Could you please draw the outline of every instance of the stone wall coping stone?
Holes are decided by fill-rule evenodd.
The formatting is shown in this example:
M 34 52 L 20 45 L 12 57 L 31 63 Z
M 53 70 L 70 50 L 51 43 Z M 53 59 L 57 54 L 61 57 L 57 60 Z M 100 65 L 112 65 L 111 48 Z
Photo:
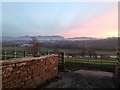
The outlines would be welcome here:
M 59 56 L 55 54 L 51 54 L 53 55 L 45 55 L 38 57 L 27 57 L 21 58 L 7 59 L 2 61 L 1 59 L 0 63 L 2 63 L 0 65 L 4 66 L 4 65 L 8 65 L 14 63 L 18 63 L 26 61 L 35 60 L 42 59 L 53 56 Z M 3 64 L 3 63 L 4 63 L 5 64 Z

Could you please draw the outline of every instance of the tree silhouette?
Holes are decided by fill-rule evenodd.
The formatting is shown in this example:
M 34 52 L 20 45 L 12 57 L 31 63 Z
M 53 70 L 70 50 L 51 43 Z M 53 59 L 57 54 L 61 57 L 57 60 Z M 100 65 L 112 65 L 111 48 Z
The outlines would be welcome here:
M 38 38 L 32 37 L 31 36 L 32 40 L 31 42 L 32 46 L 31 49 L 32 47 L 32 54 L 35 58 L 36 57 L 40 56 L 39 49 L 40 51 L 40 44 L 38 40 L 36 39 Z

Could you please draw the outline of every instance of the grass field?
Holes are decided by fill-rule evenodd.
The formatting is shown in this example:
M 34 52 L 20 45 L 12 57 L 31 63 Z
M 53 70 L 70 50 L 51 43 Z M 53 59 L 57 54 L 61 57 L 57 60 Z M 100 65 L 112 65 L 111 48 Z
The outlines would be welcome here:
M 96 64 L 112 64 L 112 65 L 117 61 L 114 59 L 100 59 L 86 58 L 65 58 L 66 63 L 67 62 L 70 62 L 83 63 Z
M 97 69 L 109 71 L 113 71 L 114 65 L 116 61 L 115 59 L 109 59 L 111 58 L 107 59 L 100 59 L 82 58 L 76 57 L 78 58 L 65 58 L 65 70 L 72 70 L 70 71 L 74 70 L 78 70 L 83 68 L 86 69 Z M 19 58 L 24 57 L 24 52 L 22 51 L 26 50 L 30 50 L 30 48 L 26 47 L 5 47 L 4 49 L 3 47 L 3 51 L 5 48 L 7 51 L 7 57 L 12 58 L 13 58 L 13 50 L 14 50 L 18 51 L 16 55 L 18 59 Z M 96 51 L 97 54 L 114 54 L 117 52 L 113 51 Z M 39 50 L 43 53 L 49 51 L 49 52 L 53 52 L 55 50 L 51 48 L 43 48 L 43 47 Z M 79 50 L 75 51 L 77 50 L 75 50 L 59 49 L 60 52 L 71 53 L 75 52 L 79 52 Z M 32 57 L 32 55 L 28 55 L 28 57 Z
M 25 50 L 30 50 L 32 48 L 26 47 L 5 47 L 3 48 L 2 49 L 2 50 L 6 49 L 7 50 L 17 50 L 19 51 L 22 50 L 20 51 Z M 43 52 L 47 52 L 48 51 L 53 52 L 55 50 L 52 48 L 47 48 L 41 47 L 39 51 Z M 64 49 L 57 49 L 61 52 L 70 52 L 72 50 Z
M 32 49 L 29 47 L 3 47 L 2 50 L 6 49 L 7 53 L 7 57 L 8 57 L 12 58 L 13 56 L 13 50 L 16 50 L 17 54 L 17 58 L 18 57 L 21 58 L 19 57 L 24 57 L 24 50 L 29 51 L 27 52 L 32 52 L 30 50 Z M 61 52 L 70 53 L 80 53 L 80 50 L 64 49 L 57 49 Z M 42 53 L 40 54 L 45 54 L 47 51 L 52 52 L 54 52 L 54 49 L 52 48 L 47 48 L 41 47 L 39 51 Z M 97 54 L 110 54 L 114 55 L 117 53 L 114 51 L 96 51 Z M 89 62 L 94 62 L 95 63 L 96 62 L 97 65 L 96 59 L 95 62 L 93 59 L 92 61 Z M 88 62 L 88 60 L 84 60 L 84 62 Z M 28 56 L 30 56 L 29 54 Z M 80 63 L 80 60 L 79 61 Z
M 30 50 L 30 48 L 28 47 L 3 47 L 2 50 L 6 49 L 7 50 Z M 57 49 L 61 52 L 70 53 L 79 53 L 80 51 L 80 50 L 66 49 Z M 100 51 L 96 51 L 97 54 L 111 54 L 115 55 L 116 53 L 116 51 L 109 51 L 104 50 Z M 51 52 L 55 50 L 52 48 L 46 48 L 42 47 L 41 46 L 40 51 L 43 52 L 51 51 Z
M 116 62 L 116 59 L 97 59 L 83 58 L 65 58 L 65 70 L 70 71 L 72 71 L 82 69 L 96 69 L 100 70 L 113 72 L 114 71 L 114 67 Z

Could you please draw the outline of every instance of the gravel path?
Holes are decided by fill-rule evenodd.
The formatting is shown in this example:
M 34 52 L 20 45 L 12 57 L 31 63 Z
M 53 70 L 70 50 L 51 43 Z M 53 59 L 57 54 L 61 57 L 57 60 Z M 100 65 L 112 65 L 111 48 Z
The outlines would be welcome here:
M 81 88 L 81 90 L 83 89 L 92 90 L 94 88 L 114 88 L 114 86 L 112 82 L 112 76 L 113 74 L 109 72 L 100 71 L 84 70 L 80 70 L 73 72 L 69 72 L 61 73 L 58 75 L 62 78 L 61 79 L 48 85 L 48 86 L 45 87 L 48 88 Z

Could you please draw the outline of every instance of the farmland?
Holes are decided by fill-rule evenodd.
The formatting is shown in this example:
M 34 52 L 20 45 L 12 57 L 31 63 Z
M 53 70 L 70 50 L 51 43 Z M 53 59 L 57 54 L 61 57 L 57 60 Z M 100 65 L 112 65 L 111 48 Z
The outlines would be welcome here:
M 70 71 L 68 70 L 72 71 L 82 69 L 97 69 L 107 71 L 113 72 L 114 71 L 114 67 L 116 62 L 116 59 L 97 59 L 83 58 L 65 58 L 65 70 L 66 70 Z
M 100 69 L 104 67 L 104 69 L 112 71 L 114 65 L 116 61 L 115 58 L 111 58 L 107 56 L 117 56 L 116 55 L 116 50 L 117 44 L 113 45 L 113 42 L 111 45 L 111 40 L 106 41 L 102 40 L 100 41 L 104 43 L 102 43 L 96 44 L 99 42 L 95 41 L 84 41 L 86 42 L 80 41 L 62 41 L 48 42 L 44 42 L 40 43 L 40 48 L 37 50 L 41 53 L 39 54 L 42 55 L 47 54 L 47 52 L 53 52 L 53 54 L 56 49 L 60 52 L 64 52 L 65 54 L 65 69 L 68 70 L 76 70 L 82 68 L 92 68 L 96 67 L 96 68 Z M 19 44 L 15 44 L 10 46 L 7 41 L 7 43 L 4 43 L 3 50 L 6 50 L 6 57 L 9 59 L 14 57 L 13 52 L 14 54 L 14 50 L 16 50 L 16 58 L 20 58 L 25 56 L 24 53 L 25 53 L 24 51 L 28 52 L 27 53 L 26 57 L 32 57 L 32 53 L 31 55 L 32 50 L 31 47 L 23 47 Z M 105 56 L 107 57 L 101 58 L 103 57 L 99 58 L 91 57 L 92 56 L 96 56 L 94 55 Z M 85 57 L 86 55 L 88 56 L 87 58 Z M 109 43 L 106 42 L 110 41 L 109 42 Z M 73 55 L 75 56 L 72 56 Z
M 97 71 L 111 72 L 113 73 L 115 68 L 116 62 L 116 58 L 107 57 L 110 56 L 116 56 L 116 50 L 108 49 L 95 49 L 88 47 L 90 48 L 86 47 L 88 48 L 83 47 L 77 48 L 75 47 L 73 48 L 68 45 L 69 48 L 55 46 L 49 45 L 47 46 L 41 45 L 39 49 L 37 49 L 40 53 L 40 55 L 44 55 L 49 53 L 48 52 L 50 52 L 49 54 L 51 54 L 52 51 L 54 54 L 55 50 L 58 50 L 60 52 L 64 52 L 63 57 L 61 53 L 58 54 L 59 59 L 58 64 L 58 71 L 61 72 L 61 71 L 63 72 L 67 72 L 71 73 L 78 70 L 92 70 L 96 72 Z M 32 52 L 32 48 L 27 46 L 28 47 L 18 46 L 9 46 L 5 47 L 5 46 L 1 49 L 6 51 L 6 59 L 15 58 L 29 57 L 33 57 Z M 95 56 L 100 56 L 99 58 Z M 25 56 L 25 52 L 27 53 Z M 1 55 L 4 56 L 4 55 L 5 54 Z M 101 57 L 104 56 L 106 57 Z M 63 63 L 64 60 L 64 65 Z M 15 53 L 16 51 L 16 55 Z M 49 46 L 51 47 L 48 47 Z
M 20 51 L 25 50 L 30 50 L 30 48 L 28 47 L 3 47 L 2 50 L 6 49 L 7 50 L 16 50 Z M 80 51 L 80 49 L 63 49 L 59 48 L 57 49 L 61 52 L 70 53 L 79 53 Z M 116 51 L 112 50 L 111 51 L 105 50 L 97 50 L 96 53 L 99 54 L 109 54 L 116 55 Z M 41 47 L 39 51 L 42 52 L 47 52 L 48 51 L 53 52 L 54 50 L 54 48 L 49 48 Z
M 23 57 L 24 51 L 25 50 L 30 53 L 32 52 L 31 47 L 23 47 L 19 46 L 17 47 L 3 47 L 2 50 L 6 50 L 6 52 L 7 56 L 11 56 L 12 58 L 13 54 L 13 50 L 17 50 L 16 51 L 17 56 L 22 57 Z M 60 52 L 65 52 L 65 54 L 76 54 L 80 55 L 81 53 L 81 49 L 66 49 L 58 48 L 56 49 Z M 97 50 L 94 52 L 98 55 L 116 55 L 116 51 L 110 50 L 112 51 L 106 50 Z M 39 50 L 40 54 L 45 54 L 47 52 L 54 52 L 55 50 L 55 48 L 53 48 L 41 47 Z

